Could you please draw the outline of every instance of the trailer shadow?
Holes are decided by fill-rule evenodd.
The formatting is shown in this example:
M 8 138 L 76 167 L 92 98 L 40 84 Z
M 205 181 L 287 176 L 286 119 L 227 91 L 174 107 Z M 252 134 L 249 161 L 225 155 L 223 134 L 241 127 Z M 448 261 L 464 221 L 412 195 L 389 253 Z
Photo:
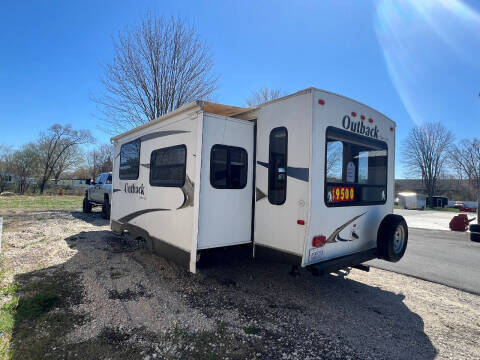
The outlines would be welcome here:
M 297 276 L 288 275 L 290 268 L 284 265 L 251 260 L 248 248 L 222 250 L 203 259 L 198 273 L 194 275 L 177 265 L 144 249 L 141 243 L 114 235 L 109 231 L 89 231 L 65 238 L 66 244 L 78 252 L 64 263 L 47 268 L 17 275 L 19 303 L 13 321 L 13 359 L 40 358 L 62 359 L 74 357 L 78 359 L 97 358 L 138 359 L 153 351 L 166 351 L 171 348 L 164 343 L 172 342 L 176 349 L 187 354 L 184 358 L 222 358 L 260 358 L 277 359 L 286 354 L 293 358 L 402 358 L 433 359 L 438 354 L 424 330 L 423 319 L 404 304 L 404 296 L 349 279 L 347 274 L 314 277 L 302 269 Z M 213 332 L 186 329 L 179 332 L 177 323 L 170 325 L 175 337 L 169 337 L 171 332 L 152 331 L 152 322 L 169 323 L 168 313 L 173 313 L 177 319 L 192 317 L 196 321 L 217 324 Z M 69 336 L 83 327 L 99 330 L 91 336 L 77 341 Z M 144 311 L 132 314 L 124 320 L 122 312 L 132 308 L 137 301 L 143 301 Z M 181 305 L 159 312 L 166 298 L 173 299 Z M 81 220 L 104 221 L 100 216 L 82 214 Z M 91 304 L 92 294 L 101 299 L 107 299 L 105 303 Z M 101 311 L 81 312 L 82 306 L 89 308 L 101 307 Z
M 109 224 L 109 220 L 103 218 L 102 215 L 101 211 L 95 209 L 90 213 L 84 213 L 80 211 L 72 211 L 71 214 L 74 218 L 81 220 L 93 225 L 98 226 L 104 226 Z

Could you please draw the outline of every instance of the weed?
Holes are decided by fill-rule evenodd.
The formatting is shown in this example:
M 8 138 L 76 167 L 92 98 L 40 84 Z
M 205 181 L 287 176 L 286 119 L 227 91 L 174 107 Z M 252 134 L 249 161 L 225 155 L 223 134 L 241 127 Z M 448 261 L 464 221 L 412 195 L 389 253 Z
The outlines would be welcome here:
M 6 285 L 1 287 L 0 290 L 3 294 L 4 295 L 13 295 L 17 293 L 18 289 L 18 283 L 16 282 L 12 283 L 10 283 Z
M 4 304 L 0 309 L 0 331 L 3 333 L 11 334 L 15 323 L 15 310 L 18 308 L 19 298 L 13 297 L 10 301 Z

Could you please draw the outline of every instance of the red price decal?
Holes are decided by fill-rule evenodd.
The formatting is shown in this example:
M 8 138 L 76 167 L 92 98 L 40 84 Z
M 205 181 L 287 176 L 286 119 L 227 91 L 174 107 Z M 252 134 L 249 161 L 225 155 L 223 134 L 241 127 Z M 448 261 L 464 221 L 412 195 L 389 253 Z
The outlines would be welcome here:
M 331 192 L 332 202 L 343 202 L 354 201 L 355 196 L 354 191 L 354 187 L 332 187 Z

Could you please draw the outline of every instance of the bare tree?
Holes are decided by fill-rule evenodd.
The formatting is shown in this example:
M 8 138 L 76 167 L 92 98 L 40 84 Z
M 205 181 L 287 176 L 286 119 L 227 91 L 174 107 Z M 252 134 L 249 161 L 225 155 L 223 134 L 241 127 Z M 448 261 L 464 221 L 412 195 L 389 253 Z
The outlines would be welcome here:
M 427 123 L 422 125 L 417 126 L 410 131 L 403 145 L 403 159 L 406 166 L 411 172 L 412 175 L 420 176 L 423 181 L 428 197 L 432 198 L 436 193 L 438 189 L 438 180 L 444 172 L 447 158 L 454 138 L 453 133 L 445 128 L 441 123 Z
M 265 103 L 276 99 L 282 96 L 282 90 L 278 89 L 272 89 L 265 86 L 265 87 L 253 92 L 249 98 L 246 101 L 247 106 L 249 107 Z
M 47 133 L 41 134 L 36 144 L 36 149 L 40 162 L 40 192 L 43 194 L 47 181 L 51 178 L 58 166 L 59 161 L 74 147 L 84 144 L 91 143 L 94 141 L 89 131 L 87 130 L 73 130 L 70 124 L 64 126 L 56 124 L 51 127 Z
M 100 173 L 107 172 L 111 172 L 113 167 L 114 150 L 113 145 L 109 144 L 103 144 L 89 152 L 87 155 L 87 162 L 89 170 L 90 175 L 94 180 Z
M 7 185 L 7 177 L 9 176 L 8 171 L 8 159 L 11 152 L 9 148 L 5 146 L 0 144 L 0 193 L 4 191 Z
M 339 141 L 332 141 L 327 143 L 327 155 L 326 170 L 327 178 L 331 181 L 341 181 L 342 177 L 342 172 L 343 150 L 343 144 Z
M 18 193 L 23 194 L 28 189 L 29 185 L 33 183 L 34 177 L 38 170 L 39 162 L 35 144 L 29 144 L 25 145 L 19 150 L 17 150 L 8 155 L 7 160 L 7 170 L 16 176 Z
M 68 171 L 72 171 L 78 167 L 83 164 L 83 155 L 78 145 L 74 145 L 69 148 L 65 150 L 65 151 L 59 158 L 54 168 L 53 174 L 54 178 L 55 184 L 57 184 L 63 174 Z
M 476 138 L 472 140 L 463 140 L 459 145 L 455 145 L 450 153 L 450 159 L 452 167 L 458 174 L 460 178 L 466 177 L 469 181 L 471 185 L 475 190 L 477 198 L 477 223 L 480 223 L 480 140 Z
M 115 54 L 112 64 L 104 66 L 104 74 L 101 80 L 104 87 L 104 95 L 92 99 L 98 104 L 107 124 L 112 132 L 123 131 L 150 121 L 192 101 L 208 97 L 216 90 L 217 77 L 212 74 L 213 59 L 205 43 L 201 41 L 194 28 L 178 18 L 167 20 L 147 14 L 138 27 L 121 32 L 115 44 Z

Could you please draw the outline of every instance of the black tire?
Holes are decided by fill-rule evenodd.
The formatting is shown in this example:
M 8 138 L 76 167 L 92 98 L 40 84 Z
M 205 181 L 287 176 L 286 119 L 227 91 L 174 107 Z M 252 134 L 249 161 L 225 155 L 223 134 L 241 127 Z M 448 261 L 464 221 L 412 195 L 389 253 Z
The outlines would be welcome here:
M 469 227 L 470 232 L 479 233 L 480 233 L 480 224 L 471 224 Z
M 377 245 L 378 257 L 387 261 L 396 262 L 402 258 L 406 250 L 408 241 L 408 227 L 403 217 L 398 215 L 390 214 L 385 217 L 380 225 L 377 237 Z
M 469 226 L 470 234 L 470 240 L 476 242 L 480 242 L 480 224 L 472 224 Z
M 104 201 L 102 205 L 102 218 L 106 219 L 110 219 L 110 206 L 109 199 L 107 196 Z
M 83 213 L 91 213 L 92 208 L 92 204 L 90 203 L 86 197 L 83 200 Z

